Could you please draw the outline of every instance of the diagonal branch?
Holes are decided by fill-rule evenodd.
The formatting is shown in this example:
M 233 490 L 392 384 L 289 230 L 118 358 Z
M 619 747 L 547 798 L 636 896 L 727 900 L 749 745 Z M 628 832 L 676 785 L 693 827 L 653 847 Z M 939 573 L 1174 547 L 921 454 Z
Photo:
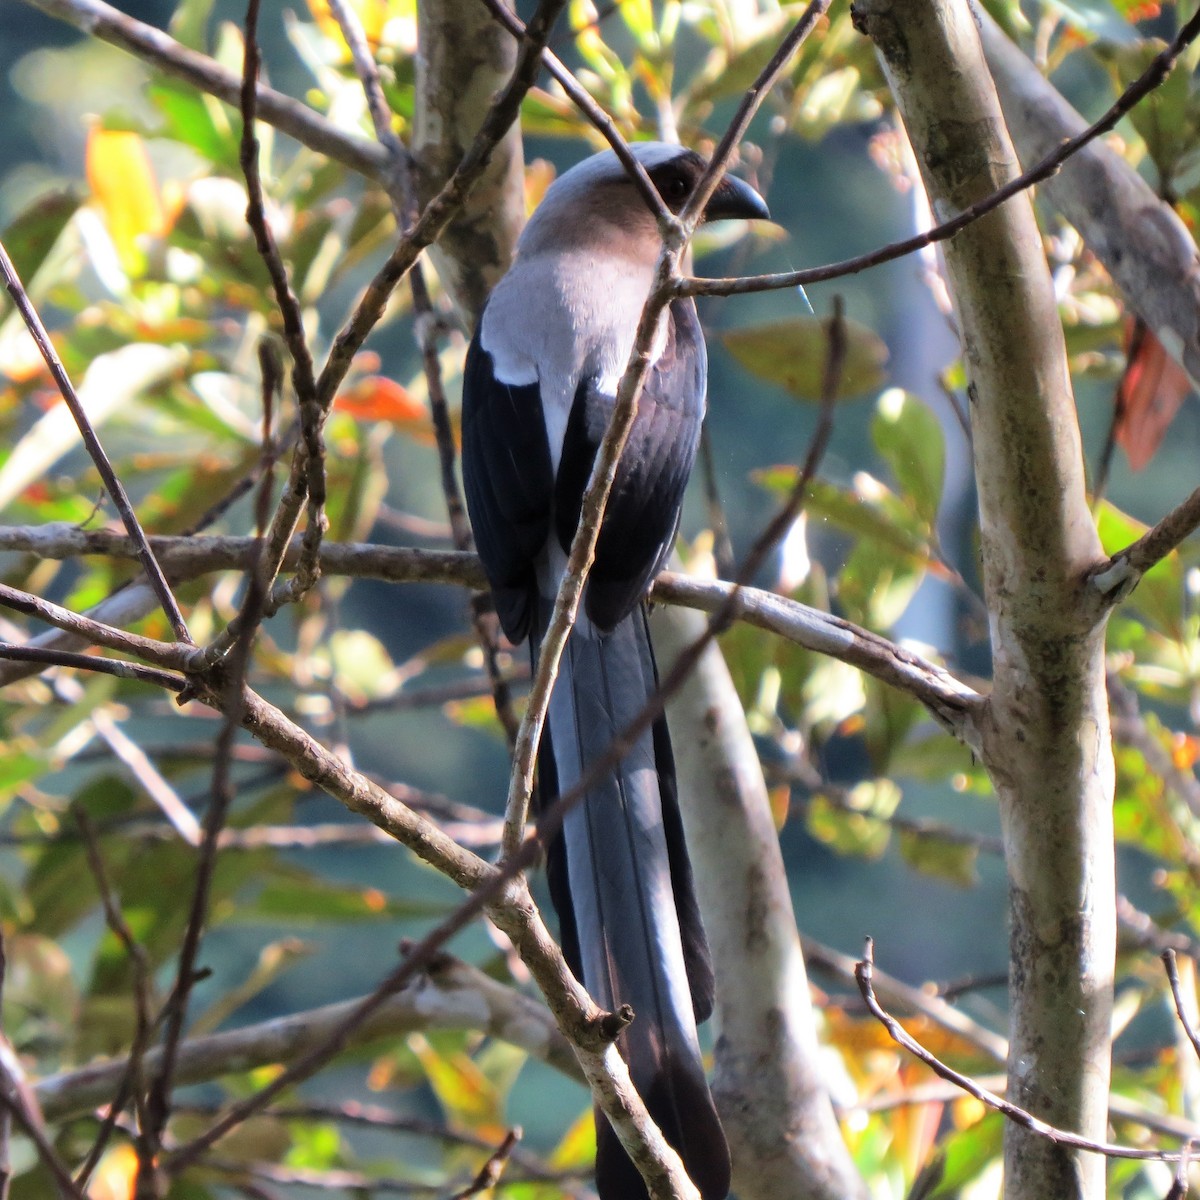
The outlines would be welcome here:
M 1130 1147 L 1087 1138 L 1067 1130 L 1060 1129 L 1038 1118 L 942 1062 L 907 1033 L 899 1023 L 880 1004 L 873 988 L 873 941 L 868 937 L 863 959 L 857 965 L 855 972 L 860 992 L 870 1012 L 884 1027 L 892 1039 L 938 1075 L 988 1107 L 999 1112 L 1009 1120 L 1051 1143 L 1113 1158 L 1153 1161 L 1177 1162 L 1181 1156 L 1178 1152 Z
M 804 286 L 857 273 L 907 255 L 948 239 L 1018 194 L 1056 174 L 1067 160 L 1101 136 L 1114 128 L 1118 121 L 1165 81 L 1185 48 L 1200 35 L 1200 15 L 1198 11 L 1179 31 L 1171 43 L 1155 57 L 1147 68 L 1120 96 L 1101 118 L 1080 132 L 1066 139 L 1032 167 L 946 221 L 920 234 L 841 262 L 795 271 L 728 279 L 687 279 L 681 284 L 680 295 L 731 295 Z
M 355 1047 L 417 1030 L 444 1029 L 475 1029 L 520 1047 L 571 1078 L 583 1080 L 577 1062 L 544 1006 L 464 963 L 446 956 L 436 959 L 364 1021 L 355 1026 L 346 1044 Z M 344 1022 L 360 1001 L 350 1000 L 184 1041 L 179 1048 L 175 1073 L 176 1085 L 201 1083 L 261 1066 L 290 1063 Z M 50 1122 L 62 1122 L 102 1106 L 112 1097 L 127 1067 L 123 1059 L 95 1063 L 40 1080 L 32 1088 Z M 144 1069 L 153 1073 L 159 1066 L 162 1051 L 156 1047 L 145 1054 Z
M 186 624 L 128 497 L 107 456 L 42 321 L 31 302 L 4 247 L 0 243 L 0 270 L 6 286 L 56 385 L 78 428 L 85 446 L 102 479 L 106 490 L 116 505 L 128 534 L 138 550 L 138 557 L 166 615 L 177 640 L 187 645 L 193 644 Z
M 941 667 L 875 633 L 836 616 L 764 590 L 665 571 L 656 578 L 651 594 L 652 601 L 727 615 L 847 663 L 918 699 L 947 730 L 978 753 L 982 696 Z M 324 573 L 392 582 L 445 582 L 479 589 L 487 584 L 475 555 L 357 543 L 324 543 L 320 562 Z M 6 603 L 99 644 L 186 672 L 192 664 L 190 657 L 180 657 L 165 644 L 138 637 L 48 604 L 31 595 L 0 587 L 0 606 Z M 95 554 L 128 557 L 133 553 L 127 539 L 102 531 L 83 531 L 70 526 L 50 525 L 38 527 L 0 527 L 0 550 L 22 550 L 57 559 Z M 153 538 L 170 575 L 179 579 L 249 565 L 254 551 L 253 537 Z M 300 552 L 293 544 L 284 565 Z
M 236 109 L 240 106 L 241 78 L 209 57 L 185 47 L 155 27 L 139 21 L 100 0 L 24 0 L 29 5 L 93 37 L 124 50 L 165 73 L 194 85 L 199 90 L 217 97 Z M 368 140 L 346 132 L 305 105 L 260 83 L 257 88 L 259 113 L 265 121 L 310 148 L 370 178 L 384 181 L 388 164 L 380 148 Z

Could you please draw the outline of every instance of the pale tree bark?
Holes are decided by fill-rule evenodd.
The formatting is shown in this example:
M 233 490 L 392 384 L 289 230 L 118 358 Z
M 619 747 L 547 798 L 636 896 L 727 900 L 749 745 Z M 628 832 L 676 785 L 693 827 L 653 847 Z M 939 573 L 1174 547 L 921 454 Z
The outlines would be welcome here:
M 1011 1037 L 1008 1098 L 1057 1126 L 1100 1140 L 1105 1136 L 1115 931 L 1112 813 L 1113 773 L 1103 667 L 1103 628 L 1083 602 L 1086 571 L 1105 561 L 1087 508 L 1078 428 L 1052 286 L 1030 200 L 1023 194 L 960 233 L 944 249 L 970 384 L 984 573 L 993 649 L 994 686 L 984 727 L 983 758 L 1000 800 L 1009 880 Z M 921 165 L 923 179 L 939 221 L 961 211 L 1019 173 L 970 10 L 954 0 L 867 0 L 856 7 L 861 27 L 874 39 Z M 1006 1130 L 1005 1160 L 1007 1200 L 1053 1197 L 1098 1200 L 1104 1193 L 1104 1159 L 1059 1148 L 1012 1124 Z
M 1039 186 L 1043 195 L 1076 229 L 1089 249 L 1099 258 L 1131 304 L 1171 354 L 1189 371 L 1193 381 L 1200 380 L 1200 258 L 1193 238 L 1179 216 L 1121 156 L 1101 142 L 1093 142 L 1071 158 L 1057 174 Z M 1085 119 L 1069 104 L 1021 50 L 1010 41 L 985 10 L 975 13 L 987 62 L 993 74 L 1007 124 L 1022 163 L 1028 167 L 1087 126 Z
M 422 0 L 418 5 L 418 50 L 416 62 L 416 117 L 412 151 L 417 164 L 417 193 L 422 206 L 435 196 L 470 147 L 494 94 L 510 79 L 516 59 L 516 41 L 491 15 L 482 0 Z M 516 123 L 496 147 L 484 175 L 470 193 L 462 209 L 430 252 L 438 273 L 469 333 L 492 287 L 507 269 L 525 217 L 522 138 Z
M 842 1139 L 826 1084 L 805 967 L 780 848 L 760 762 L 720 647 L 711 642 L 688 680 L 668 705 L 688 843 L 716 972 L 716 1070 L 713 1089 L 734 1163 L 734 1188 L 741 1200 L 865 1200 L 867 1192 Z M 662 672 L 670 672 L 679 653 L 702 633 L 707 622 L 701 614 L 680 609 L 656 610 L 651 620 Z

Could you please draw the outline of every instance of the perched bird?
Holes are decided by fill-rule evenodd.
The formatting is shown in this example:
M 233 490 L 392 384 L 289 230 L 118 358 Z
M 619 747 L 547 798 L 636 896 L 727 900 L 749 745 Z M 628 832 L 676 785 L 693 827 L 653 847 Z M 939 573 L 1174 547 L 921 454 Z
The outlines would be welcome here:
M 501 626 L 514 644 L 528 636 L 534 657 L 547 627 L 597 450 L 606 429 L 662 244 L 656 219 L 618 158 L 609 150 L 575 165 L 552 184 L 519 239 L 515 260 L 487 302 L 466 359 L 463 399 L 463 470 L 469 514 Z M 662 717 L 568 814 L 547 849 L 549 881 L 567 961 L 598 1003 L 612 1010 L 629 1003 L 636 1016 L 619 1043 L 636 1088 L 706 1200 L 725 1198 L 730 1182 L 728 1150 L 705 1077 L 696 1028 L 713 1010 L 713 975 L 682 831 L 671 746 Z M 706 393 L 706 352 L 693 300 L 675 299 L 664 315 L 634 423 L 617 469 L 577 623 L 568 639 L 547 716 L 538 762 L 538 804 L 543 810 L 575 784 L 641 710 L 658 686 L 643 597 L 673 547 L 685 487 L 698 447 Z M 674 145 L 646 142 L 632 147 L 668 208 L 681 211 L 707 164 L 698 154 Z M 597 1114 L 597 1186 L 602 1200 L 635 1200 L 646 1195 L 642 1181 L 602 1114 Z M 726 177 L 705 208 L 704 219 L 767 217 L 766 203 L 747 183 Z

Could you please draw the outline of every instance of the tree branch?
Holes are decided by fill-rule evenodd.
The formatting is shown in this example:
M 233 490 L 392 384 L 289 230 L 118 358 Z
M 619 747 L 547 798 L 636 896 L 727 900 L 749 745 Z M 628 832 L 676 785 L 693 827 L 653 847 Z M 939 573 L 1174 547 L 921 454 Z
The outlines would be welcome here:
M 947 240 L 1036 184 L 1053 180 L 1067 161 L 1084 150 L 1099 152 L 1091 143 L 1114 128 L 1118 121 L 1167 78 L 1185 47 L 1200 36 L 1200 14 L 1194 14 L 1172 41 L 1094 124 L 1088 126 L 1058 96 L 1058 104 L 1077 120 L 1061 119 L 1057 128 L 1061 136 L 1045 138 L 1038 144 L 1046 147 L 1034 165 L 925 232 L 842 262 L 801 270 L 729 279 L 690 278 L 682 282 L 681 295 L 730 295 L 805 286 L 854 274 Z M 1149 210 L 1161 227 L 1154 235 L 1161 241 L 1166 235 L 1187 246 L 1193 259 L 1197 257 L 1194 243 L 1177 216 L 1163 217 L 1160 209 L 1170 211 L 1139 178 L 1140 187 L 1154 200 Z M 1036 103 L 1037 121 L 1042 121 L 1043 109 L 1057 94 L 1025 59 L 1025 64 L 1043 86 Z M 1129 254 L 1129 230 L 1122 228 L 1119 237 L 1111 239 L 1113 261 L 1137 257 Z M 1004 54 L 1025 58 L 1014 46 L 1005 53 L 995 39 L 1006 40 L 992 22 L 988 56 Z M 1096 197 L 1105 193 L 1092 182 L 1082 189 L 1072 211 L 1084 203 L 1096 208 Z M 1193 294 L 1187 316 L 1192 324 L 1191 354 L 1200 362 L 1200 355 L 1194 348 L 1200 340 L 1195 327 L 1200 321 Z M 1179 336 L 1167 329 L 1164 344 L 1180 353 Z M 991 20 L 986 13 L 976 13 L 985 33 Z M 1152 249 L 1152 238 L 1136 237 L 1136 245 Z M 1083 229 L 1104 229 L 1093 221 L 1085 221 Z M 1097 239 L 1107 246 L 1110 240 L 1107 232 Z M 1134 176 L 1133 170 L 1121 162 L 1121 170 Z M 1138 289 L 1139 298 L 1153 287 Z
M 968 374 L 985 586 L 993 646 L 993 687 L 983 722 L 982 758 L 1000 800 L 1009 884 L 1011 936 L 1009 1093 L 1014 1103 L 1093 1144 L 1103 1139 L 1106 1127 L 1116 923 L 1112 805 L 1114 774 L 1104 678 L 1104 629 L 1086 599 L 1086 575 L 1104 558 L 1087 503 L 1078 425 L 1055 294 L 1029 196 L 1022 193 L 945 242 L 945 257 Z M 875 43 L 902 114 L 934 212 L 942 219 L 967 210 L 1017 180 L 1019 170 L 970 11 L 953 0 L 919 0 L 899 7 L 882 0 L 861 0 L 854 12 Z M 1009 1200 L 1030 1200 L 1051 1192 L 1064 1200 L 1096 1200 L 1104 1194 L 1103 1160 L 1070 1153 L 1024 1126 L 1010 1124 L 1005 1131 L 1005 1184 Z M 1144 85 L 1160 80 L 1170 57 L 1160 57 Z
M 201 91 L 216 96 L 237 110 L 240 106 L 241 78 L 208 57 L 187 48 L 153 26 L 140 22 L 101 0 L 23 0 L 27 4 L 99 40 L 118 47 L 167 74 L 184 80 Z M 388 163 L 382 149 L 371 141 L 345 131 L 305 105 L 260 83 L 257 89 L 259 113 L 262 119 L 306 146 L 370 178 L 385 182 Z
M 668 571 L 657 577 L 650 596 L 653 601 L 714 613 L 726 610 L 731 619 L 745 621 L 814 651 L 844 661 L 920 700 L 946 729 L 979 754 L 982 736 L 978 727 L 982 697 L 940 667 L 874 633 L 841 618 L 760 589 L 695 578 Z M 479 560 L 472 554 L 399 548 L 365 543 L 324 543 L 321 550 L 322 573 L 397 582 L 450 583 L 472 588 L 487 587 Z M 59 523 L 40 526 L 0 526 L 0 549 L 34 553 L 46 558 L 65 559 L 87 555 L 130 557 L 129 540 L 104 531 L 86 531 Z M 256 539 L 243 537 L 151 538 L 169 576 L 179 580 L 221 570 L 248 568 Z M 291 545 L 284 566 L 294 562 L 300 547 Z
M 581 1083 L 583 1077 L 569 1045 L 544 1007 L 459 960 L 442 956 L 382 1004 L 368 1019 L 355 1027 L 345 1046 L 356 1047 L 409 1032 L 436 1029 L 479 1031 L 519 1047 Z M 176 1086 L 207 1082 L 262 1066 L 291 1063 L 341 1025 L 361 1000 L 354 999 L 180 1043 L 174 1074 Z M 123 1059 L 92 1064 L 38 1081 L 33 1089 L 49 1122 L 62 1122 L 101 1107 L 112 1097 L 127 1067 Z M 154 1048 L 145 1053 L 143 1069 L 150 1074 L 159 1069 L 162 1049 Z
M 876 997 L 872 983 L 873 964 L 871 939 L 868 939 L 864 957 L 856 969 L 856 976 L 863 999 L 871 1013 L 885 1028 L 893 1040 L 941 1077 L 1041 1140 L 1052 1145 L 1068 1147 L 1106 1157 L 1147 1161 L 1177 1162 L 1180 1153 L 1124 1146 L 1097 1139 L 1091 1139 L 1051 1125 L 944 1064 L 907 1033 L 900 1024 L 883 1009 Z

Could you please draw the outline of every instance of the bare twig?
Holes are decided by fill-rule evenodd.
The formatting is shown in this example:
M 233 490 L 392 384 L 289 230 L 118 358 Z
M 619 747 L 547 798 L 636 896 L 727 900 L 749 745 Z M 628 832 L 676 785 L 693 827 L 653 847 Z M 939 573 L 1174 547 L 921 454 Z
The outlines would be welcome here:
M 414 263 L 408 277 L 416 319 L 414 331 L 422 357 L 441 471 L 441 484 L 454 544 L 459 551 L 471 550 L 472 538 L 466 511 L 455 473 L 456 451 L 438 350 L 439 334 L 444 324 L 435 312 L 420 262 Z M 331 8 L 349 48 L 366 97 L 377 139 L 387 152 L 392 166 L 389 194 L 399 229 L 410 228 L 418 214 L 410 156 L 391 126 L 392 115 L 383 91 L 378 71 L 356 11 L 344 0 L 330 0 Z M 496 621 L 485 613 L 481 604 L 472 601 L 472 619 L 484 658 L 496 711 L 511 748 L 515 745 L 518 728 L 509 687 L 500 669 Z
M 1155 57 L 1147 68 L 1121 95 L 1100 119 L 1078 134 L 1068 139 L 1034 166 L 953 218 L 922 233 L 857 257 L 833 264 L 796 271 L 731 279 L 685 279 L 680 285 L 680 295 L 732 295 L 802 286 L 845 276 L 891 261 L 950 238 L 1012 197 L 1055 174 L 1068 159 L 1084 147 L 1112 129 L 1118 121 L 1165 80 L 1185 48 L 1200 34 L 1200 13 L 1196 13 L 1179 31 L 1171 43 Z
M 466 1187 L 452 1196 L 450 1200 L 468 1200 L 472 1197 L 491 1190 L 499 1183 L 514 1148 L 522 1135 L 522 1129 L 518 1126 L 507 1131 L 500 1144 L 481 1167 L 474 1180 Z
M 244 53 L 240 103 L 242 121 L 239 160 L 247 188 L 246 220 L 254 236 L 256 247 L 270 278 L 292 364 L 292 377 L 300 418 L 301 447 L 295 452 L 303 458 L 308 511 L 300 562 L 287 598 L 292 601 L 307 592 L 319 578 L 319 544 L 324 531 L 325 473 L 324 445 L 321 431 L 324 415 L 317 399 L 315 370 L 305 331 L 300 303 L 294 292 L 266 216 L 259 162 L 260 147 L 255 130 L 257 111 L 257 83 L 261 59 L 257 36 L 258 0 L 249 0 L 244 27 Z M 269 590 L 279 565 L 270 561 L 265 564 L 269 576 L 264 589 Z M 264 370 L 264 399 L 270 395 Z
M 0 1106 L 32 1142 L 39 1157 L 52 1176 L 59 1196 L 71 1200 L 86 1200 L 46 1133 L 45 1121 L 35 1095 L 29 1086 L 15 1049 L 5 1036 L 0 1035 Z
M 662 229 L 679 228 L 676 218 L 670 213 L 642 164 L 633 156 L 625 139 L 616 124 L 555 54 L 547 48 L 542 48 L 541 57 L 547 70 L 563 89 L 565 94 L 605 139 L 630 176 L 650 211 L 654 213 Z M 528 26 L 512 13 L 501 0 L 483 0 L 495 19 L 517 38 L 525 38 L 528 33 Z
M 1106 604 L 1115 604 L 1129 594 L 1147 571 L 1177 548 L 1200 526 L 1200 488 L 1196 488 L 1186 499 L 1131 545 L 1115 554 L 1092 574 L 1091 583 L 1101 594 Z
M 1169 947 L 1161 955 L 1167 974 L 1178 1019 L 1196 1054 L 1200 1059 L 1200 1036 L 1188 1015 L 1188 1011 L 1182 992 L 1175 951 Z
M 838 617 L 767 591 L 720 581 L 702 580 L 668 571 L 657 576 L 650 596 L 655 603 L 676 604 L 709 612 L 726 611 L 725 619 L 746 621 L 814 651 L 843 661 L 919 699 L 952 734 L 978 752 L 977 712 L 982 697 L 939 666 L 873 632 Z M 322 569 L 325 573 L 395 582 L 443 582 L 478 588 L 487 586 L 481 567 L 474 555 L 353 543 L 328 543 L 322 546 Z M 169 645 L 128 634 L 0 585 L 0 601 L 100 644 L 184 670 L 191 668 L 192 658 L 176 654 Z M 28 550 L 53 559 L 87 554 L 130 555 L 128 541 L 110 534 L 55 525 L 39 527 L 0 527 L 0 549 Z M 180 579 L 248 564 L 254 551 L 255 539 L 234 537 L 154 538 L 172 575 Z M 299 549 L 291 549 L 285 565 Z
M 187 645 L 193 644 L 187 626 L 129 499 L 106 454 L 42 321 L 31 302 L 4 247 L 0 243 L 0 272 L 4 277 L 6 287 L 56 384 L 60 393 L 76 424 L 88 453 L 97 469 L 107 491 L 117 508 L 127 532 L 137 549 L 138 557 L 166 615 L 176 639 Z
M 18 611 L 81 637 L 87 641 L 123 653 L 132 654 L 159 667 L 186 672 L 196 664 L 198 652 L 194 647 L 162 642 L 113 628 L 77 614 L 32 594 L 0 583 L 0 606 Z M 25 646 L 13 650 L 26 650 Z
M 456 959 L 442 957 L 378 1009 L 371 1018 L 355 1027 L 345 1043 L 353 1048 L 420 1030 L 477 1030 L 526 1050 L 566 1076 L 579 1081 L 582 1075 L 570 1048 L 543 1005 Z M 232 1030 L 184 1040 L 179 1049 L 176 1070 L 177 1084 L 203 1083 L 255 1067 L 291 1062 L 342 1024 L 361 1000 L 354 999 L 292 1014 Z M 38 1081 L 34 1091 L 51 1121 L 60 1122 L 92 1111 L 110 1099 L 127 1069 L 125 1060 L 96 1063 Z M 151 1048 L 145 1056 L 144 1069 L 152 1073 L 161 1063 L 161 1048 Z
M 182 45 L 157 28 L 137 20 L 100 0 L 25 0 L 29 5 L 73 26 L 88 35 L 119 48 L 163 71 L 225 101 L 234 108 L 239 107 L 240 77 L 208 57 Z M 258 103 L 263 119 L 304 145 L 368 177 L 382 179 L 387 166 L 375 143 L 347 132 L 303 104 L 260 83 L 258 90 Z
M 543 47 L 565 0 L 542 0 L 528 27 L 510 83 L 500 92 L 484 120 L 474 143 L 444 186 L 426 208 L 373 278 L 348 322 L 338 334 L 317 383 L 319 401 L 327 409 L 355 354 L 382 314 L 392 290 L 428 245 L 432 244 L 459 209 L 466 194 L 481 175 L 495 145 L 518 116 L 521 101 L 536 79 Z
M 64 667 L 111 675 L 115 677 L 136 680 L 177 692 L 182 691 L 187 681 L 181 676 L 132 663 L 85 654 L 0 642 L 0 659 L 43 664 L 47 667 Z
M 943 1063 L 907 1033 L 899 1023 L 882 1008 L 873 989 L 873 940 L 867 938 L 863 959 L 857 964 L 855 974 L 861 994 L 870 1012 L 882 1024 L 894 1041 L 941 1077 L 1004 1117 L 1055 1144 L 1115 1158 L 1149 1161 L 1178 1162 L 1181 1155 L 1177 1152 L 1138 1148 L 1091 1140 L 1075 1133 L 1057 1128 L 1043 1121 Z
M 89 1181 L 115 1128 L 121 1110 L 131 1093 L 139 1109 L 139 1118 L 144 1119 L 143 1099 L 144 1057 L 154 1027 L 151 971 L 144 949 L 134 936 L 113 893 L 104 864 L 96 831 L 86 811 L 77 806 L 72 812 L 83 839 L 88 863 L 99 893 L 107 925 L 124 949 L 130 961 L 135 1011 L 135 1030 L 124 1071 L 96 1138 L 76 1176 L 79 1189 L 87 1189 Z

